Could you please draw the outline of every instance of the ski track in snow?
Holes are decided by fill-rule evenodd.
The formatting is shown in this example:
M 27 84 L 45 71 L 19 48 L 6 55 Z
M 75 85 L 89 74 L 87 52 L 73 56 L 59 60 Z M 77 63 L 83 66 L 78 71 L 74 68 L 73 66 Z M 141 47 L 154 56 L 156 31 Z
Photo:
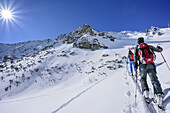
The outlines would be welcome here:
M 85 93 L 92 88 L 101 82 L 107 78 L 105 78 L 101 80 L 89 87 L 80 93 L 76 95 L 76 96 L 72 98 L 68 101 L 55 110 L 56 111 L 54 111 L 50 113 L 55 113 L 59 111 L 68 105 L 73 101 L 79 97 L 83 94 Z

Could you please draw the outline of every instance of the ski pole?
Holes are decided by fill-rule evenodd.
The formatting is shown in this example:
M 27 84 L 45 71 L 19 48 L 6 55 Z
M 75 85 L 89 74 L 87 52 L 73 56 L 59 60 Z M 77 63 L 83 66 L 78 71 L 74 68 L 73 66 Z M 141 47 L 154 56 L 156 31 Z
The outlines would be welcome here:
M 162 53 L 161 51 L 161 55 L 168 68 L 170 72 L 170 69 Z
M 135 96 L 135 106 L 136 106 L 137 94 L 137 69 L 135 74 L 136 78 L 136 83 Z

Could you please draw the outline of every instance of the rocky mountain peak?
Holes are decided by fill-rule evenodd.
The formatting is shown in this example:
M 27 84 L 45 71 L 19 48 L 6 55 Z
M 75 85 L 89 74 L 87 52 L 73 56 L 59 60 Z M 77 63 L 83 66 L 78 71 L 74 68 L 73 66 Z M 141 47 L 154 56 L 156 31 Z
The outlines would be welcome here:
M 88 24 L 83 24 L 83 29 L 86 29 L 91 28 Z
M 87 34 L 88 33 L 93 36 L 95 35 L 94 31 L 88 24 L 84 24 L 82 29 L 81 32 L 83 34 Z

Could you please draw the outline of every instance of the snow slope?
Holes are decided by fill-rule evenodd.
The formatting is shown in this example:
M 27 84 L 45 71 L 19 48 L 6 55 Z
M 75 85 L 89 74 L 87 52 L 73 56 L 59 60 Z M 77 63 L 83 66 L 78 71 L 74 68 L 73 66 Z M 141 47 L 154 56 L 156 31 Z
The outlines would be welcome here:
M 124 35 L 117 33 L 117 40 L 113 42 L 108 42 L 104 39 L 98 39 L 102 42 L 109 45 L 109 49 L 102 49 L 94 51 L 83 49 L 76 48 L 72 48 L 72 44 L 63 44 L 50 49 L 48 51 L 41 51 L 35 58 L 29 57 L 25 58 L 25 60 L 21 62 L 23 66 L 31 61 L 35 61 L 36 65 L 27 68 L 30 70 L 39 69 L 32 72 L 32 76 L 29 71 L 25 72 L 26 77 L 28 74 L 31 78 L 30 81 L 25 82 L 18 86 L 13 89 L 14 85 L 7 93 L 1 90 L 0 113 L 69 113 L 150 113 L 150 111 L 147 107 L 142 97 L 140 90 L 138 90 L 137 95 L 137 106 L 135 106 L 135 90 L 136 86 L 134 81 L 132 79 L 127 73 L 124 56 L 126 56 L 128 48 L 133 48 L 136 44 L 138 37 L 143 36 L 148 43 L 155 46 L 158 44 L 164 48 L 163 54 L 169 66 L 170 64 L 170 56 L 169 52 L 170 44 L 170 28 L 161 28 L 155 33 L 160 32 L 165 34 L 158 36 L 151 33 L 146 36 L 145 33 L 131 32 L 123 32 L 127 35 Z M 170 80 L 169 74 L 170 72 L 167 68 L 160 54 L 161 53 L 156 53 L 158 59 L 154 62 L 157 64 L 158 77 L 160 81 L 165 95 L 164 100 L 164 105 L 166 108 L 166 112 L 169 113 L 170 111 Z M 152 88 L 149 78 L 148 79 L 150 88 Z M 41 57 L 41 63 L 37 64 Z M 21 73 L 22 76 L 22 70 L 16 73 Z M 5 86 L 4 83 L 0 88 Z M 4 72 L 1 76 L 5 76 Z M 58 67 L 55 69 L 56 65 Z M 48 69 L 48 71 L 43 71 Z

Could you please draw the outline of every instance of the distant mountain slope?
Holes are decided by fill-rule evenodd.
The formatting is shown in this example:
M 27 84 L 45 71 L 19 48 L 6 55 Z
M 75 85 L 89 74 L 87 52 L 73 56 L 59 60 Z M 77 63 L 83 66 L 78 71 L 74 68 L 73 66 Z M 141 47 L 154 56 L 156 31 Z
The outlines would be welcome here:
M 117 38 L 124 36 L 124 33 L 120 33 L 118 34 L 114 32 L 100 32 L 93 29 L 88 25 L 84 23 L 83 27 L 79 27 L 74 31 L 71 32 L 67 34 L 62 34 L 55 39 L 48 39 L 44 40 L 30 41 L 18 43 L 12 44 L 4 44 L 0 43 L 0 59 L 3 59 L 4 56 L 14 56 L 17 58 L 21 58 L 25 56 L 29 56 L 37 54 L 41 51 L 43 51 L 60 45 L 65 43 L 66 44 L 74 44 L 74 47 L 90 49 L 96 50 L 97 49 L 104 48 L 108 48 L 106 44 L 102 42 L 100 42 L 98 38 L 113 41 Z M 96 47 L 92 47 L 96 45 L 98 46 Z

